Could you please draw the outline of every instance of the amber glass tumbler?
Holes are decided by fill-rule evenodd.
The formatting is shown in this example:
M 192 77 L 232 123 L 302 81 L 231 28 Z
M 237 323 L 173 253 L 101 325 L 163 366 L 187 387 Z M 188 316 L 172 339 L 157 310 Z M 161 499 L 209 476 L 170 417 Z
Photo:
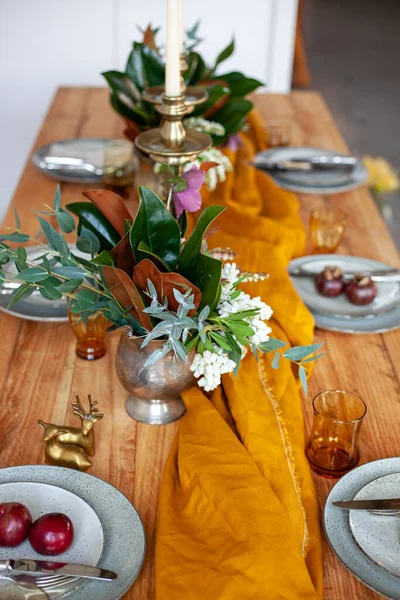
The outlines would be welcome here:
M 110 326 L 110 322 L 106 319 L 101 311 L 92 315 L 85 321 L 80 313 L 74 313 L 69 309 L 68 314 L 72 329 L 77 339 L 76 354 L 81 358 L 88 360 L 95 360 L 102 357 L 106 352 L 106 342 L 105 337 L 107 328 Z
M 318 394 L 313 401 L 313 424 L 309 442 L 306 453 L 312 467 L 318 474 L 328 478 L 338 478 L 356 466 L 360 460 L 359 445 L 359 436 L 361 424 L 366 414 L 367 408 L 363 400 L 356 395 L 342 390 L 329 390 Z
M 324 207 L 313 210 L 310 216 L 309 231 L 314 253 L 332 253 L 336 250 L 343 238 L 347 223 L 347 215 L 341 210 L 328 207 Z

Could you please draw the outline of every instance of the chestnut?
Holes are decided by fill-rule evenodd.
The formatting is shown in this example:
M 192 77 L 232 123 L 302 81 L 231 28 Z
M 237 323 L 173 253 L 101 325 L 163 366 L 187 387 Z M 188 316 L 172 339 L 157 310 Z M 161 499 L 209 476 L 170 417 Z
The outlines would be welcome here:
M 344 288 L 343 272 L 339 267 L 335 266 L 328 266 L 315 277 L 315 283 L 317 291 L 322 295 L 328 297 L 335 297 L 339 296 L 342 292 Z
M 346 295 L 351 302 L 358 305 L 366 305 L 371 303 L 375 298 L 377 294 L 377 289 L 376 285 L 368 275 L 356 274 L 350 282 L 346 285 L 345 291 Z

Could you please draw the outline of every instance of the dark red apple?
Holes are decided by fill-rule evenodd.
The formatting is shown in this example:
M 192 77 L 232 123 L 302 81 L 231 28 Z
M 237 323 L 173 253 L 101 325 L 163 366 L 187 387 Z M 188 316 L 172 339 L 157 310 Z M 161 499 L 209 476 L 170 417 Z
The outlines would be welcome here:
M 65 515 L 61 513 L 51 513 L 42 516 L 32 524 L 29 536 L 29 540 L 34 550 L 40 554 L 47 555 L 58 555 L 68 550 L 73 542 L 74 536 L 74 529 L 71 520 Z
M 361 275 L 355 275 L 354 277 L 346 287 L 345 292 L 349 300 L 353 303 L 359 305 L 366 305 L 371 303 L 375 298 L 377 294 L 377 289 L 376 284 L 372 281 L 370 277 Z
M 339 296 L 342 292 L 344 288 L 343 274 L 341 269 L 336 266 L 328 266 L 315 277 L 315 283 L 317 291 L 322 295 L 328 297 L 335 297 Z
M 14 547 L 19 545 L 27 539 L 32 522 L 32 518 L 30 512 L 23 504 L 16 502 L 0 503 L 0 546 L 10 547 Z

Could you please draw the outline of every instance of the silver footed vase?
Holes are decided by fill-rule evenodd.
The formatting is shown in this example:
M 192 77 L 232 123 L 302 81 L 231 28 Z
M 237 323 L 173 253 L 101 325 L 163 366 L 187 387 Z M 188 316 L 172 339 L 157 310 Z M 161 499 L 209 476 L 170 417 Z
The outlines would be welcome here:
M 186 410 L 184 403 L 179 395 L 194 383 L 194 377 L 190 367 L 196 350 L 189 352 L 187 363 L 177 357 L 171 352 L 162 358 L 148 366 L 144 366 L 146 361 L 153 352 L 163 346 L 166 340 L 154 340 L 141 349 L 143 339 L 135 337 L 130 330 L 126 329 L 121 336 L 116 356 L 116 368 L 118 376 L 123 386 L 130 394 L 126 402 L 126 409 L 129 415 L 136 420 L 148 424 L 165 424 L 170 423 L 182 417 Z

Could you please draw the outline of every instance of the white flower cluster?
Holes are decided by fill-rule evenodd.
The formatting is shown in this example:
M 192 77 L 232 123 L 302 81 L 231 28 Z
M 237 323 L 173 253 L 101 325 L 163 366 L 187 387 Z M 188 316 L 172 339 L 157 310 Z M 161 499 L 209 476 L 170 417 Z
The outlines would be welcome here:
M 186 128 L 215 135 L 222 136 L 225 134 L 225 128 L 220 123 L 208 120 L 201 117 L 189 117 L 183 121 L 183 124 Z
M 226 180 L 226 173 L 233 170 L 232 164 L 229 158 L 222 153 L 218 148 L 214 147 L 200 154 L 195 161 L 186 165 L 184 170 L 188 170 L 194 165 L 200 167 L 201 163 L 210 161 L 218 163 L 218 166 L 211 168 L 206 172 L 205 183 L 209 191 L 213 191 L 216 187 L 218 183 Z
M 250 343 L 257 345 L 269 340 L 269 333 L 273 330 L 264 322 L 270 319 L 273 313 L 272 308 L 262 301 L 260 297 L 252 297 L 242 291 L 236 298 L 231 299 L 231 294 L 235 289 L 234 285 L 239 278 L 240 272 L 235 263 L 226 263 L 223 267 L 221 280 L 222 288 L 221 297 L 217 309 L 220 316 L 225 317 L 238 312 L 255 309 L 259 309 L 258 315 L 244 319 L 254 331 L 254 335 L 250 338 Z
M 214 348 L 213 352 L 206 350 L 201 354 L 197 353 L 190 368 L 193 372 L 195 377 L 198 378 L 198 385 L 207 391 L 211 391 L 221 383 L 221 375 L 233 371 L 235 367 L 235 362 L 230 359 L 223 351 L 221 348 L 213 344 Z

